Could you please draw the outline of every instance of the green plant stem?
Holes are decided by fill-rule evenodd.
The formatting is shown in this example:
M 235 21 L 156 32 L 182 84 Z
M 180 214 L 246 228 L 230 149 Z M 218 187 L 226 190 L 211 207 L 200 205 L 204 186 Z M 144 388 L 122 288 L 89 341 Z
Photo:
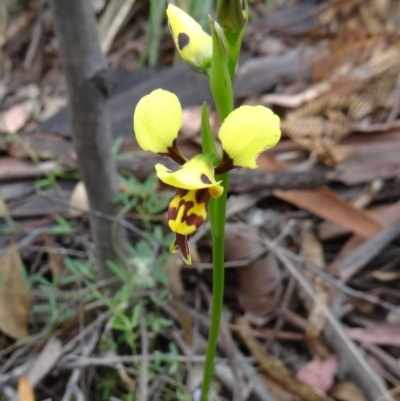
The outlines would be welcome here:
M 210 203 L 209 212 L 210 216 L 212 236 L 213 275 L 213 285 L 211 309 L 211 321 L 207 347 L 203 381 L 202 385 L 200 401 L 206 401 L 211 383 L 213 372 L 214 360 L 218 341 L 220 322 L 222 313 L 224 292 L 224 257 L 225 227 L 227 192 L 229 177 L 229 173 L 225 173 L 217 177 L 217 180 L 222 180 L 222 184 L 224 188 L 224 194 L 219 198 L 211 198 Z
M 215 355 L 218 341 L 220 324 L 223 306 L 224 288 L 224 279 L 225 273 L 224 269 L 225 253 L 225 230 L 226 210 L 229 176 L 229 172 L 216 176 L 217 181 L 222 181 L 221 185 L 223 186 L 224 191 L 220 198 L 211 198 L 209 204 L 209 212 L 211 225 L 212 239 L 213 275 L 213 284 L 211 308 L 211 320 L 206 355 L 200 401 L 206 401 L 212 380 Z M 222 122 L 227 116 L 220 116 Z
M 214 363 L 219 334 L 219 330 L 223 306 L 224 289 L 225 233 L 226 209 L 229 178 L 229 172 L 216 176 L 217 181 L 221 180 L 224 191 L 221 197 L 210 199 L 209 206 L 209 212 L 211 225 L 212 239 L 213 273 L 213 286 L 211 308 L 211 321 L 207 347 L 200 401 L 207 401 L 208 394 L 212 380 Z M 227 63 L 231 88 L 233 88 L 234 76 L 240 48 L 241 38 L 239 43 L 234 37 L 229 37 L 228 41 L 231 48 L 228 52 L 228 56 Z M 225 100 L 224 97 L 214 97 L 217 108 L 220 113 L 220 120 L 224 121 L 225 119 L 233 109 L 233 92 L 229 107 L 223 107 L 218 103 L 218 99 Z M 209 74 L 210 83 L 212 86 L 212 80 Z M 208 151 L 212 151 L 208 145 Z M 239 35 L 243 35 L 244 30 Z

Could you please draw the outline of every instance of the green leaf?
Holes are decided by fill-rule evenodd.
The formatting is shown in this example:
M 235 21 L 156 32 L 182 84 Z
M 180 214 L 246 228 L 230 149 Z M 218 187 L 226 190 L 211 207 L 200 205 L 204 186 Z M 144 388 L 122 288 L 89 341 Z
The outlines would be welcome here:
M 233 96 L 232 81 L 229 73 L 228 64 L 228 58 L 221 40 L 218 34 L 217 34 L 214 22 L 210 16 L 209 19 L 213 44 L 213 53 L 212 57 L 211 70 L 209 73 L 211 90 L 221 121 L 225 119 L 233 109 Z
M 141 313 L 142 313 L 143 308 L 141 303 L 135 305 L 132 311 L 131 324 L 131 329 L 138 327 Z
M 234 75 L 236 68 L 236 66 L 240 53 L 242 41 L 247 25 L 245 25 L 241 31 L 237 33 L 233 33 L 229 31 L 225 30 L 224 35 L 226 39 L 228 55 L 228 66 L 229 72 L 233 83 L 234 81 Z
M 125 137 L 119 136 L 115 141 L 112 147 L 111 152 L 113 156 L 116 156 L 118 154 L 123 142 L 124 138 Z
M 57 222 L 58 226 L 56 226 L 51 229 L 51 233 L 54 234 L 68 234 L 73 232 L 72 228 L 68 221 L 64 218 L 60 216 L 56 215 L 55 214 L 54 219 Z
M 152 66 L 156 65 L 158 57 L 158 53 L 160 40 L 161 37 L 160 32 L 162 32 L 162 24 L 165 13 L 165 0 L 150 0 L 150 12 L 146 28 L 147 40 L 145 47 L 139 59 L 139 66 L 142 67 L 148 58 L 149 65 Z
M 215 156 L 216 160 L 214 166 L 218 165 L 219 161 L 220 161 L 218 153 L 216 148 L 215 143 L 209 120 L 208 109 L 207 103 L 205 101 L 202 106 L 201 119 L 201 127 L 202 147 L 202 151 L 204 154 L 207 153 Z

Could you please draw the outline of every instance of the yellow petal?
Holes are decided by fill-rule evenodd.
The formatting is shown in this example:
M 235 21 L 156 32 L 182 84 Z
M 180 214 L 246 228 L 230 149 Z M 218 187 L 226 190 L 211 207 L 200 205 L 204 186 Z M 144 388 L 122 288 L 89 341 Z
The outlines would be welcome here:
M 176 95 L 168 91 L 157 89 L 142 98 L 138 103 L 134 112 L 133 121 L 134 129 L 137 141 L 140 147 L 144 150 L 156 153 L 167 154 L 172 147 L 178 135 L 179 130 L 182 126 L 183 116 L 181 105 Z
M 214 168 L 212 163 L 207 156 L 201 154 L 195 156 L 185 163 L 182 167 L 175 171 L 171 171 L 165 166 L 159 163 L 155 166 L 158 178 L 165 183 L 174 187 L 188 190 L 192 190 L 215 187 L 222 187 L 219 185 L 221 181 L 217 182 L 214 176 Z M 217 190 L 213 193 L 218 193 L 222 194 L 222 190 Z
M 192 67 L 197 70 L 202 71 L 206 70 L 211 65 L 212 49 L 212 40 L 210 35 L 208 35 L 196 21 L 181 9 L 171 4 L 169 4 L 166 11 L 169 23 L 169 26 L 176 46 L 182 58 Z
M 240 107 L 232 112 L 224 121 L 219 132 L 219 138 L 221 141 L 223 149 L 232 161 L 233 166 L 238 167 L 257 168 L 256 159 L 259 154 L 264 150 L 275 146 L 279 141 L 281 134 L 279 117 L 266 107 L 260 106 L 249 106 L 245 105 Z

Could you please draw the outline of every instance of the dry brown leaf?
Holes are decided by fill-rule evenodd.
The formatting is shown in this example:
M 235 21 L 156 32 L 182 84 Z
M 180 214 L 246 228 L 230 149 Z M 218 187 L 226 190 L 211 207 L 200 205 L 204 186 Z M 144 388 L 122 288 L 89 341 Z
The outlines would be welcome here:
M 338 361 L 336 356 L 331 355 L 327 358 L 323 359 L 314 359 L 309 362 L 302 367 L 296 376 L 300 381 L 320 390 L 325 393 L 330 390 L 334 383 L 334 379 L 338 369 Z
M 168 286 L 172 293 L 175 299 L 181 298 L 184 293 L 184 286 L 181 277 L 181 270 L 183 265 L 183 261 L 181 257 L 178 253 L 174 253 L 176 254 L 171 255 L 164 264 L 163 269 L 166 275 L 168 283 Z
M 28 134 L 23 134 L 19 135 L 18 141 L 14 141 L 8 144 L 8 153 L 14 157 L 24 159 L 29 159 L 33 154 L 38 156 L 42 160 L 52 160 L 67 156 L 72 148 L 71 142 L 55 134 L 49 132 L 35 131 Z
M 40 354 L 33 357 L 33 362 L 30 366 L 29 371 L 26 376 L 29 381 L 33 387 L 37 385 L 50 371 L 63 353 L 63 349 L 61 341 L 55 337 L 51 337 L 46 343 Z
M 320 188 L 312 190 L 292 190 L 288 191 L 278 190 L 274 190 L 274 195 L 279 198 L 295 205 L 300 208 L 308 211 L 322 218 L 330 221 L 353 232 L 365 238 L 369 237 L 379 232 L 381 227 L 377 222 L 338 197 L 334 192 L 327 188 Z M 264 154 L 261 154 L 258 160 L 259 167 L 263 169 L 278 170 L 286 170 L 289 168 L 284 164 L 271 159 Z
M 236 269 L 238 278 L 239 288 L 238 297 L 241 307 L 249 314 L 259 317 L 264 317 L 275 309 L 281 297 L 281 278 L 279 269 L 272 254 L 266 254 L 247 264 Z M 256 234 L 251 231 L 246 224 L 240 223 L 235 224 L 228 224 L 226 228 L 225 251 L 227 261 L 237 261 L 244 260 L 252 257 L 263 250 L 264 246 L 259 240 Z
M 331 396 L 340 401 L 366 401 L 366 400 L 362 392 L 356 384 L 352 382 L 341 382 L 336 384 L 330 393 Z
M 320 335 L 325 327 L 326 317 L 324 311 L 321 306 L 321 304 L 328 305 L 329 299 L 329 289 L 322 278 L 309 272 L 306 272 L 314 288 L 316 296 L 319 298 L 320 302 L 311 304 L 307 323 L 306 332 L 309 348 L 312 355 L 321 357 L 326 356 L 328 352 L 320 340 Z M 304 259 L 323 270 L 325 266 L 324 254 L 322 246 L 313 230 L 312 221 L 307 220 L 303 223 L 301 232 L 302 236 L 301 247 Z M 309 297 L 303 296 L 306 300 L 308 302 Z
M 58 276 L 59 276 L 64 269 L 65 265 L 63 259 L 59 253 L 48 251 L 48 256 L 49 266 L 51 271 L 53 275 Z M 45 235 L 44 238 L 44 246 L 50 249 L 57 250 L 58 247 L 53 239 L 49 235 Z
M 273 379 L 281 385 L 287 390 L 296 394 L 308 401 L 333 401 L 330 397 L 318 390 L 300 381 L 291 375 L 291 374 L 280 360 L 267 353 L 264 346 L 255 339 L 247 322 L 243 317 L 237 319 L 236 323 L 239 327 L 239 335 L 257 361 L 265 372 Z
M 375 206 L 365 211 L 372 219 L 379 223 L 382 227 L 386 227 L 396 221 L 400 220 L 400 202 L 398 202 L 388 205 L 383 205 Z M 318 237 L 323 241 L 348 234 L 349 230 L 334 224 L 328 221 L 323 221 L 325 222 L 321 222 L 318 228 Z
M 3 252 L 3 254 L 0 258 L 0 330 L 14 339 L 18 340 L 29 336 L 28 324 L 28 320 L 31 304 L 31 299 L 29 290 L 26 283 L 25 278 L 23 263 L 18 250 L 14 244 L 10 244 Z
M 177 315 L 178 320 L 183 332 L 183 338 L 186 344 L 191 345 L 193 344 L 193 317 L 191 312 L 184 304 L 180 302 L 175 299 L 170 300 L 170 304 L 175 311 Z
M 383 323 L 376 326 L 365 328 L 360 328 L 348 329 L 347 332 L 350 338 L 357 341 L 363 343 L 383 345 L 400 346 L 400 324 Z
M 18 381 L 18 401 L 35 401 L 35 399 L 32 385 L 31 384 L 29 379 L 25 377 L 21 377 Z
M 261 375 L 262 380 L 265 382 L 271 392 L 271 394 L 277 399 L 275 400 L 284 401 L 297 401 L 299 400 L 298 396 L 295 395 L 279 384 L 275 381 L 264 375 Z
M 89 203 L 85 186 L 83 181 L 79 181 L 76 185 L 71 195 L 69 204 L 70 208 L 69 213 L 71 217 L 76 217 L 81 215 L 89 210 Z
M 13 106 L 9 109 L 0 114 L 0 131 L 7 133 L 14 133 L 18 131 L 23 128 L 26 123 L 31 115 L 31 111 L 29 108 L 29 102 L 22 102 Z

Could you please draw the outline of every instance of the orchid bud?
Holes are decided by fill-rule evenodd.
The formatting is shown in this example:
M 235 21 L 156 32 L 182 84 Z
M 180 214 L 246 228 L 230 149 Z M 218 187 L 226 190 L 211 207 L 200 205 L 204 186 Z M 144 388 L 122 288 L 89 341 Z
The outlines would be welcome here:
M 236 34 L 242 31 L 242 30 L 247 23 L 248 17 L 248 5 L 247 0 L 219 0 L 217 4 L 216 20 L 223 28 L 223 29 Z
M 181 9 L 171 4 L 169 4 L 166 12 L 168 17 L 169 27 L 176 46 L 183 60 L 189 64 L 195 71 L 204 72 L 211 66 L 212 48 L 212 40 L 210 35 L 206 33 L 196 21 Z

